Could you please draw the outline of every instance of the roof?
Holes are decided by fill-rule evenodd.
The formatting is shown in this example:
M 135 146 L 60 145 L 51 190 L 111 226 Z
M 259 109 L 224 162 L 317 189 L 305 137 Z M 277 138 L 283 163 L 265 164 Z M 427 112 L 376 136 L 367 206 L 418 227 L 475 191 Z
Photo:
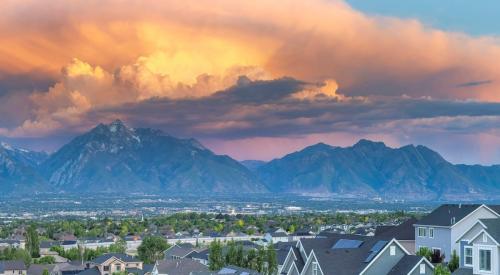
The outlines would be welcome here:
M 182 258 L 186 257 L 188 254 L 196 250 L 194 248 L 191 244 L 185 245 L 187 244 L 176 244 L 166 250 L 164 252 L 166 259 L 174 257 Z
M 101 275 L 97 267 L 93 267 L 93 268 L 83 270 L 83 271 L 78 273 L 78 275 Z
M 191 253 L 186 257 L 188 258 L 197 259 L 208 260 L 209 249 L 205 249 L 200 251 L 195 251 Z
M 155 266 L 155 264 L 143 264 L 143 269 L 142 269 L 144 273 L 152 272 Z
M 305 262 L 303 258 L 302 259 L 300 252 L 298 248 L 294 246 L 292 249 L 297 258 L 294 262 L 299 272 L 302 272 L 303 266 L 304 268 Z
M 460 268 L 456 270 L 451 274 L 454 275 L 473 275 L 473 269 L 469 268 Z
M 191 259 L 178 259 L 174 260 L 169 258 L 168 260 L 164 260 L 158 261 L 157 266 L 158 272 L 159 274 L 180 275 L 188 275 L 194 272 L 208 272 L 208 267 L 198 262 Z
M 490 209 L 494 210 L 496 213 L 500 215 L 500 205 L 487 205 Z
M 249 275 L 256 275 L 261 274 L 256 271 L 251 269 L 243 268 L 231 265 L 229 265 L 224 267 L 216 274 L 230 274 Z
M 469 214 L 481 206 L 480 204 L 444 204 L 439 207 L 423 218 L 415 224 L 424 225 L 447 226 L 451 226 L 464 218 Z
M 375 233 L 375 236 L 391 239 L 395 238 L 397 240 L 415 240 L 415 230 L 413 225 L 419 221 L 415 218 L 411 218 L 397 226 L 386 226 L 380 229 L 380 231 L 378 226 Z
M 398 263 L 389 271 L 387 275 L 394 275 L 409 274 L 410 271 L 422 260 L 422 256 L 410 255 L 404 255 Z
M 94 259 L 92 262 L 97 264 L 101 264 L 105 262 L 109 259 L 113 257 L 119 259 L 124 262 L 139 262 L 141 261 L 132 256 L 126 255 L 128 254 L 118 253 L 109 253 L 100 256 Z
M 40 248 L 48 249 L 54 246 L 58 246 L 61 245 L 61 242 L 57 241 L 41 241 L 40 244 Z
M 49 273 L 53 271 L 55 267 L 55 265 L 53 264 L 48 265 L 42 264 L 31 264 L 27 271 L 27 274 L 30 275 L 42 275 L 45 269 L 50 272 Z
M 336 275 L 358 274 L 370 263 L 364 261 L 371 255 L 372 259 L 384 248 L 391 239 L 383 237 L 372 237 L 348 234 L 322 233 L 323 237 L 312 239 L 306 239 L 300 240 L 307 255 L 313 250 L 325 275 L 327 275 L 332 270 L 336 271 Z M 340 239 L 358 241 L 363 242 L 356 248 L 349 248 L 331 249 Z M 373 255 L 372 250 L 376 245 L 379 246 L 379 250 Z M 380 245 L 379 241 L 385 241 Z
M 26 266 L 24 262 L 19 260 L 10 260 L 8 261 L 0 261 L 0 270 L 4 270 L 2 271 L 9 270 L 25 270 L 27 269 Z
M 485 231 L 493 238 L 494 238 L 497 243 L 500 243 L 500 218 L 496 219 L 480 219 L 481 222 L 486 226 Z
M 277 261 L 279 265 L 283 264 L 290 250 L 290 248 L 295 246 L 296 242 L 279 242 L 275 244 L 274 245 L 276 252 L 277 257 Z

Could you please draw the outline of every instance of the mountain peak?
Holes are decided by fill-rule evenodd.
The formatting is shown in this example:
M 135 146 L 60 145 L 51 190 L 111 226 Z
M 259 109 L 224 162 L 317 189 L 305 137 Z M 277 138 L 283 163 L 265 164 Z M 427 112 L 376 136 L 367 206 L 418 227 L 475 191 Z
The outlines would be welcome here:
M 0 147 L 1 147 L 7 150 L 13 150 L 12 146 L 9 144 L 4 142 L 0 142 Z
M 366 139 L 360 139 L 357 143 L 352 146 L 355 148 L 369 148 L 374 149 L 385 148 L 387 147 L 384 142 L 379 142 L 373 141 Z

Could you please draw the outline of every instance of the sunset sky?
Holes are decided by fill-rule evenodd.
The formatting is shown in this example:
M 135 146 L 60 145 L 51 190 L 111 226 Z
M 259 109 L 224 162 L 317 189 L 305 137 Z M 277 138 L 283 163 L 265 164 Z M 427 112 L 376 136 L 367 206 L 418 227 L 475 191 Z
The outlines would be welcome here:
M 351 145 L 361 138 L 379 140 L 395 147 L 411 143 L 429 146 L 454 163 L 500 164 L 500 22 L 496 13 L 500 8 L 499 1 L 437 1 L 424 0 L 400 1 L 325 0 L 241 1 L 228 0 L 166 1 L 141 0 L 75 1 L 2 0 L 0 4 L 0 140 L 31 149 L 53 151 L 76 135 L 86 131 L 98 124 L 119 118 L 131 126 L 159 128 L 174 136 L 196 138 L 217 153 L 229 155 L 237 159 L 256 159 L 269 160 L 318 142 L 342 146 Z

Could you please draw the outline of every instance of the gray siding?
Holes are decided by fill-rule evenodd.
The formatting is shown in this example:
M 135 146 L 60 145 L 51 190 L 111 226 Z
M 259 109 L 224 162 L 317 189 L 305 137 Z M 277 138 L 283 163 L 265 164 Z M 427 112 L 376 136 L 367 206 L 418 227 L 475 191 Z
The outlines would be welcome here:
M 398 245 L 394 244 L 390 244 L 389 246 L 395 246 L 395 250 L 396 252 L 394 256 L 390 256 L 390 249 L 388 246 L 382 253 L 372 264 L 366 271 L 363 275 L 374 275 L 387 274 L 401 259 L 405 254 L 405 253 Z
M 425 270 L 425 275 L 432 275 L 434 274 L 433 269 L 432 267 L 428 265 L 424 260 L 423 262 L 421 263 L 426 265 Z M 420 270 L 420 264 L 419 264 L 410 275 L 421 275 Z

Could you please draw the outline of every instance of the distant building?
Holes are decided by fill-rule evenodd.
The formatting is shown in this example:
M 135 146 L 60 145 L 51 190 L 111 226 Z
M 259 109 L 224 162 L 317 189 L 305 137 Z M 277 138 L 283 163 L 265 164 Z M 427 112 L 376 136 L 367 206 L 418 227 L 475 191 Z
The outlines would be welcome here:
M 27 275 L 27 268 L 24 262 L 19 260 L 16 260 L 12 261 L 0 261 L 0 274 L 5 275 Z
M 377 237 L 383 237 L 389 239 L 395 239 L 409 252 L 413 254 L 417 253 L 416 252 L 415 245 L 415 231 L 414 224 L 419 221 L 415 218 L 410 218 L 399 225 L 391 226 L 379 226 L 376 228 L 375 235 Z
M 105 254 L 96 258 L 89 263 L 89 268 L 77 274 L 80 275 L 111 275 L 117 272 L 128 272 L 132 274 L 139 273 L 139 275 L 143 275 L 143 262 L 136 258 L 125 254 L 115 253 L 111 253 L 109 254 Z
M 157 269 L 158 275 L 189 275 L 195 273 L 202 273 L 209 272 L 208 267 L 198 262 L 191 259 L 170 259 L 166 260 L 162 260 L 157 262 Z

